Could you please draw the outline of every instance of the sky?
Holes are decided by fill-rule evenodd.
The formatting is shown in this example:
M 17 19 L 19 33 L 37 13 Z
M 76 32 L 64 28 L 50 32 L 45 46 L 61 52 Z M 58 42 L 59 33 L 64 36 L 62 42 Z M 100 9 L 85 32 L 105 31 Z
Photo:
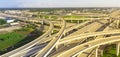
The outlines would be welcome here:
M 44 8 L 49 7 L 120 7 L 120 0 L 0 0 L 0 8 L 43 8 L 46 7 Z

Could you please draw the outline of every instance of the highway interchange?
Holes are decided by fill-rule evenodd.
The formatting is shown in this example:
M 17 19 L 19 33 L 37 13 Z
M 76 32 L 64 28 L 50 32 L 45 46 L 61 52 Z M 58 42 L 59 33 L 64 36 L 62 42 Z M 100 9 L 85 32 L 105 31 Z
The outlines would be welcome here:
M 37 20 L 31 20 L 27 19 L 23 21 L 36 22 L 40 22 L 42 25 L 41 21 L 45 21 L 43 22 L 49 24 L 49 29 L 42 35 L 36 39 L 27 44 L 24 45 L 16 49 L 2 55 L 0 55 L 0 57 L 25 57 L 29 56 L 34 57 L 86 57 L 90 56 L 99 57 L 98 51 L 101 46 L 108 44 L 116 44 L 117 48 L 116 46 L 117 51 L 116 54 L 118 57 L 119 53 L 120 38 L 119 34 L 120 35 L 119 29 L 115 29 L 118 28 L 118 24 L 120 20 L 119 19 L 118 15 L 115 16 L 114 14 L 116 14 L 120 11 L 119 10 L 112 13 L 111 12 L 112 18 L 110 18 L 100 19 L 100 18 L 87 21 L 84 22 L 73 26 L 71 26 L 68 28 L 65 27 L 67 26 L 65 21 L 62 17 L 61 19 L 61 23 L 62 22 L 60 26 L 61 26 L 61 28 L 57 34 L 55 34 L 51 35 L 52 31 L 53 31 L 54 27 L 55 24 L 50 21 L 46 20 L 47 19 Z M 7 16 L 12 17 L 20 19 L 24 19 L 26 17 L 12 16 L 14 15 L 5 14 L 1 13 L 0 15 L 2 16 L 9 17 Z M 93 55 L 91 55 L 93 50 L 94 51 L 95 51 Z M 113 18 L 117 16 L 118 18 L 117 18 Z M 84 53 L 87 52 L 87 54 Z M 49 36 L 50 35 L 52 36 Z

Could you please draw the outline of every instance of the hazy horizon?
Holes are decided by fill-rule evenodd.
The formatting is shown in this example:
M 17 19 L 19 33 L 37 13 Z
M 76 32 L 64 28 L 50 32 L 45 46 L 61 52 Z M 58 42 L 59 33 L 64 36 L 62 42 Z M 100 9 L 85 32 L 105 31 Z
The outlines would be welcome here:
M 62 8 L 69 7 L 67 8 L 71 7 L 73 8 L 76 7 L 120 7 L 120 0 L 1 0 L 0 3 L 0 8 Z

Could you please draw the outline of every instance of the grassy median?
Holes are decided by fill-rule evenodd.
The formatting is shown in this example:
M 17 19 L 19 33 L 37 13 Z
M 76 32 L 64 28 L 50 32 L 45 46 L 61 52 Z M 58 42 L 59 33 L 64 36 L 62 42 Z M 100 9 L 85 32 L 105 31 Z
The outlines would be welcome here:
M 116 45 L 109 45 L 111 46 L 107 46 L 104 51 L 104 53 L 102 57 L 120 57 L 120 55 L 118 56 L 116 56 Z
M 3 33 L 5 34 L 0 34 L 0 54 L 3 54 L 17 48 L 25 44 L 30 42 L 31 41 L 35 39 L 44 33 L 38 30 L 34 30 L 36 29 L 31 28 L 28 26 L 29 27 L 25 27 L 21 29 L 15 30 L 13 32 Z

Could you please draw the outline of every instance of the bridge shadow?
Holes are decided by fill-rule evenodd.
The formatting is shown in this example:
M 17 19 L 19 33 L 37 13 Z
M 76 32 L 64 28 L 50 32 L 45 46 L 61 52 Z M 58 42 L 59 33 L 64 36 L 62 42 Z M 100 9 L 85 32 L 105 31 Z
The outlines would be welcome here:
M 37 52 L 44 48 L 47 44 L 47 43 L 44 44 L 36 45 L 30 48 L 31 50 L 26 53 L 23 57 L 30 57 L 30 56 L 35 54 Z
M 112 22 L 114 26 L 115 25 L 117 24 L 113 23 L 113 21 L 110 23 L 108 23 L 106 24 L 98 20 L 95 21 L 103 25 L 100 29 L 99 29 L 96 31 L 102 30 L 106 28 L 106 27 L 113 28 L 115 27 L 110 25 Z M 108 20 L 107 20 L 108 22 L 110 21 Z M 101 29 L 101 28 L 102 28 L 103 29 Z

